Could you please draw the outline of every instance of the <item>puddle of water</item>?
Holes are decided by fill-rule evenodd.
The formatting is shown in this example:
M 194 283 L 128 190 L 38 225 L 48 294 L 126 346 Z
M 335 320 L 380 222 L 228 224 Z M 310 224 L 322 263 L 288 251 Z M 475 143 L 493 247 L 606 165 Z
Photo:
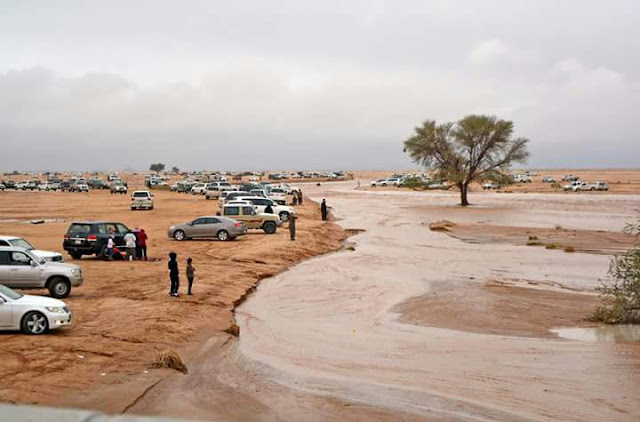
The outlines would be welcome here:
M 640 341 L 640 325 L 613 325 L 607 326 L 581 328 L 557 328 L 550 330 L 561 338 L 591 342 L 602 341 L 625 342 L 633 342 Z

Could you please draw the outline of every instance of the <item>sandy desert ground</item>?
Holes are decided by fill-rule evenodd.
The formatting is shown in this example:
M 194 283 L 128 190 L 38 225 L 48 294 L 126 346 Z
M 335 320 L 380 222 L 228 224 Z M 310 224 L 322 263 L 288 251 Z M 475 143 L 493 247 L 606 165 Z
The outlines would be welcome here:
M 3 334 L 2 349 L 9 358 L 0 363 L 0 400 L 90 408 L 109 412 L 174 416 L 206 420 L 428 420 L 637 420 L 640 416 L 640 344 L 631 329 L 610 337 L 605 327 L 601 340 L 568 338 L 576 327 L 593 330 L 585 318 L 598 302 L 594 289 L 606 278 L 610 258 L 636 242 L 620 232 L 626 223 L 637 220 L 640 210 L 640 171 L 600 171 L 590 175 L 632 187 L 628 192 L 569 194 L 472 192 L 472 207 L 459 208 L 457 192 L 358 189 L 358 181 L 304 185 L 304 190 L 311 199 L 328 198 L 336 223 L 320 223 L 316 205 L 308 201 L 300 210 L 299 241 L 292 243 L 283 229 L 274 237 L 256 233 L 232 243 L 198 241 L 178 244 L 165 238 L 168 225 L 215 211 L 214 202 L 187 195 L 157 192 L 158 207 L 150 213 L 128 211 L 126 197 L 114 197 L 102 192 L 83 194 L 0 192 L 0 232 L 23 235 L 41 247 L 60 251 L 62 235 L 71 219 L 117 219 L 132 227 L 142 226 L 151 234 L 151 256 L 164 257 L 171 249 L 179 252 L 181 264 L 192 255 L 199 273 L 195 298 L 167 298 L 166 261 L 143 263 L 110 263 L 83 258 L 86 283 L 67 300 L 77 316 L 74 326 L 46 337 L 32 338 L 15 333 Z M 149 368 L 157 351 L 174 347 L 186 360 L 189 374 Z M 239 340 L 221 332 L 231 323 L 234 304 L 261 279 L 268 277 L 234 312 L 240 331 Z M 450 232 L 431 231 L 428 224 L 445 219 L 456 224 Z M 21 224 L 36 217 L 66 220 L 42 225 Z M 377 173 L 359 174 L 360 185 L 382 175 Z M 526 245 L 534 236 L 540 244 Z M 341 248 L 350 233 L 349 247 Z M 307 259 L 331 250 L 338 252 Z M 46 396 L 54 387 L 59 394 Z
M 298 239 L 292 243 L 285 225 L 272 237 L 256 230 L 232 242 L 204 241 L 177 242 L 166 238 L 169 225 L 189 221 L 198 215 L 213 215 L 217 210 L 217 201 L 206 201 L 203 197 L 159 191 L 155 194 L 156 208 L 152 211 L 129 211 L 129 196 L 110 195 L 108 191 L 92 191 L 87 193 L 37 192 L 0 192 L 0 233 L 25 237 L 39 248 L 63 252 L 62 241 L 70 222 L 76 220 L 105 220 L 122 222 L 131 228 L 142 227 L 149 233 L 149 255 L 160 260 L 153 262 L 105 262 L 89 256 L 75 262 L 65 253 L 65 261 L 80 265 L 85 275 L 85 284 L 74 290 L 66 302 L 74 313 L 74 325 L 45 336 L 31 337 L 16 333 L 0 333 L 3 358 L 0 362 L 0 401 L 47 404 L 83 405 L 81 393 L 127 382 L 128 388 L 120 388 L 108 398 L 102 396 L 95 408 L 119 413 L 144 388 L 166 375 L 165 371 L 149 368 L 157 353 L 165 349 L 174 349 L 188 356 L 188 347 L 204 337 L 219 334 L 228 339 L 229 335 L 220 332 L 230 326 L 234 304 L 260 280 L 277 273 L 304 259 L 340 248 L 345 232 L 332 223 L 322 224 L 316 204 L 309 203 L 299 206 Z M 177 251 L 182 272 L 188 257 L 192 257 L 197 271 L 194 296 L 168 297 L 167 253 Z M 53 220 L 44 224 L 28 224 L 33 219 Z M 26 291 L 30 294 L 46 294 L 46 291 Z M 183 274 L 182 293 L 186 293 Z

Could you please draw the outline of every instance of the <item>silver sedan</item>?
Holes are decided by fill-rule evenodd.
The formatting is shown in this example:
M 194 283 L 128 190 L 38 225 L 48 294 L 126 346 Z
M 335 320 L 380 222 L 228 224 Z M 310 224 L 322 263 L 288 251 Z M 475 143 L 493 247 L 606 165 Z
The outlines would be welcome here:
M 216 238 L 222 241 L 232 240 L 239 236 L 246 234 L 247 229 L 244 223 L 226 217 L 216 216 L 203 216 L 186 223 L 172 226 L 167 233 L 169 237 L 179 241 L 198 238 Z

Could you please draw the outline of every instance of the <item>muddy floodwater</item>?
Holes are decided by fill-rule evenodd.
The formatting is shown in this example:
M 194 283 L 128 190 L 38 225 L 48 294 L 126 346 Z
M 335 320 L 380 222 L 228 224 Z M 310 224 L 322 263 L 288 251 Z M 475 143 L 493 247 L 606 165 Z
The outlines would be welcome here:
M 287 419 L 305 397 L 321 397 L 384 410 L 386 416 L 396 414 L 431 420 L 519 420 L 640 421 L 640 352 L 638 341 L 576 341 L 563 330 L 547 336 L 518 336 L 466 331 L 463 322 L 455 329 L 409 323 L 397 313 L 398 305 L 413 298 L 492 282 L 567 292 L 592 291 L 606 278 L 610 256 L 500 244 L 471 244 L 428 229 L 429 222 L 445 219 L 460 223 L 549 228 L 559 224 L 564 228 L 617 231 L 637 218 L 640 195 L 579 196 L 532 194 L 471 194 L 472 208 L 458 208 L 455 193 L 431 193 L 354 191 L 355 182 L 306 187 L 306 194 L 318 201 L 325 197 L 343 228 L 366 230 L 351 238 L 356 248 L 309 260 L 274 278 L 264 281 L 254 294 L 235 312 L 241 334 L 233 364 L 261 380 L 260 386 L 289 391 L 288 396 L 299 394 L 298 404 L 290 397 L 279 416 Z M 450 301 L 451 318 L 466 311 L 463 301 Z M 241 377 L 226 374 L 226 383 L 242 384 Z M 284 404 L 284 399 L 260 391 L 262 395 Z M 504 318 L 519 318 L 506 312 Z

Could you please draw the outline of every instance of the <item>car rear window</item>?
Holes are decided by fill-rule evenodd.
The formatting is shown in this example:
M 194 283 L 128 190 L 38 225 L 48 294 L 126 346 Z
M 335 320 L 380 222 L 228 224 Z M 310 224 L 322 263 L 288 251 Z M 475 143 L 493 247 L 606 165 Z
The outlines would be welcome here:
M 146 192 L 135 192 L 134 195 L 135 198 L 145 198 L 149 197 L 149 194 Z
M 92 224 L 89 224 L 73 223 L 70 227 L 68 231 L 68 234 L 72 236 L 84 236 L 88 235 L 91 231 Z

